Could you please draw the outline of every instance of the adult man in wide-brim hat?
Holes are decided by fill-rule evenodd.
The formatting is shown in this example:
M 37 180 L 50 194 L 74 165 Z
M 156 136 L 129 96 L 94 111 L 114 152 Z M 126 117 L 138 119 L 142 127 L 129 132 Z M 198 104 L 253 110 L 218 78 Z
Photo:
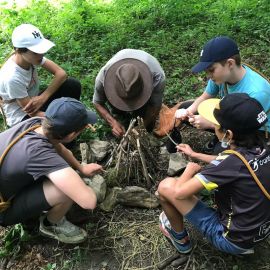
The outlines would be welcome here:
M 165 85 L 165 76 L 164 72 L 156 58 L 149 54 L 141 50 L 129 49 L 125 49 L 120 51 L 110 59 L 100 71 L 96 78 L 93 100 L 94 105 L 97 111 L 103 119 L 105 119 L 112 129 L 112 133 L 119 138 L 124 134 L 125 130 L 124 123 L 120 120 L 129 120 L 133 117 L 140 116 L 143 118 L 145 126 L 149 131 L 153 129 L 154 125 L 162 104 L 163 92 Z M 106 106 L 108 103 L 109 107 Z

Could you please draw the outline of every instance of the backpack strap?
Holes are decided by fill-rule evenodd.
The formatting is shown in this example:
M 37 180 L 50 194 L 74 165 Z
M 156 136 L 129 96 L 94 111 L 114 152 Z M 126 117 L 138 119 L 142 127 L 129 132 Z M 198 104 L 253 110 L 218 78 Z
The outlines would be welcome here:
M 233 154 L 237 156 L 246 166 L 252 176 L 254 180 L 257 184 L 261 190 L 267 198 L 269 201 L 270 199 L 270 195 L 264 187 L 253 170 L 248 162 L 244 157 L 243 155 L 242 155 L 238 152 L 234 150 L 226 150 L 222 152 L 228 154 Z
M 0 158 L 0 166 L 1 166 L 4 159 L 6 155 L 13 146 L 27 133 L 41 126 L 42 125 L 38 124 L 27 129 L 20 134 L 12 141 L 11 141 L 2 154 Z M 10 205 L 11 201 L 13 197 L 13 196 L 6 201 L 4 201 L 4 199 L 1 193 L 0 194 L 0 212 L 2 212 L 6 210 Z

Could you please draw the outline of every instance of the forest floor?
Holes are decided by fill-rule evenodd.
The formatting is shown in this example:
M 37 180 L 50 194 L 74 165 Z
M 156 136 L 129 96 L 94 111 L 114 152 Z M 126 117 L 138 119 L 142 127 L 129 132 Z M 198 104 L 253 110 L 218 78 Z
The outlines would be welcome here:
M 118 205 L 112 212 L 106 213 L 98 209 L 94 211 L 85 211 L 75 206 L 69 219 L 83 227 L 88 231 L 89 237 L 85 243 L 78 245 L 65 245 L 39 235 L 38 233 L 32 232 L 30 239 L 24 242 L 14 242 L 9 256 L 4 257 L 1 261 L 0 270 L 8 269 L 43 270 L 77 269 L 75 270 L 131 270 L 163 269 L 168 270 L 172 269 L 195 270 L 215 270 L 219 269 L 246 270 L 252 269 L 257 270 L 263 270 L 270 269 L 270 240 L 266 240 L 257 246 L 255 250 L 255 254 L 242 257 L 231 256 L 220 252 L 215 249 L 199 234 L 188 224 L 186 224 L 189 229 L 194 248 L 190 255 L 181 255 L 178 259 L 182 261 L 182 264 L 173 266 L 172 264 L 164 265 L 164 261 L 176 253 L 174 248 L 162 235 L 159 230 L 158 223 L 158 219 L 161 209 L 144 209 L 125 207 Z M 209 134 L 199 131 L 194 137 L 194 129 L 187 128 L 182 131 L 183 138 L 183 142 L 188 143 L 193 146 L 195 150 L 200 151 L 205 143 L 209 138 Z M 4 240 L 4 235 L 8 229 L 3 229 L 0 231 L 1 239 L 1 243 L 0 247 L 3 248 Z M 203 196 L 204 200 L 210 200 L 210 196 Z

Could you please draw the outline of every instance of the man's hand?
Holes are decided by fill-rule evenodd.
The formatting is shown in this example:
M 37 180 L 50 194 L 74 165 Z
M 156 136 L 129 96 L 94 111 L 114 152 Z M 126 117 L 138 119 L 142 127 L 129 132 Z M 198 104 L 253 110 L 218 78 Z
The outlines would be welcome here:
M 176 146 L 177 150 L 180 151 L 186 155 L 190 157 L 193 157 L 191 156 L 195 153 L 191 147 L 187 144 L 180 144 Z
M 190 112 L 186 109 L 182 109 L 184 108 L 176 110 L 175 114 L 175 118 L 177 119 L 184 120 L 188 117 L 189 113 Z
M 91 163 L 87 164 L 81 164 L 80 167 L 79 171 L 84 175 L 90 177 L 94 175 L 104 171 L 101 165 L 94 163 Z
M 28 114 L 34 114 L 39 111 L 39 110 L 43 105 L 46 101 L 46 99 L 41 95 L 39 96 L 31 97 L 30 101 L 27 104 L 23 109 L 23 111 L 27 113 Z
M 190 115 L 189 118 L 189 123 L 193 126 L 198 129 L 214 129 L 214 124 L 202 117 L 203 116 L 197 115 Z
M 113 135 L 117 137 L 121 137 L 125 134 L 125 130 L 124 126 L 119 123 L 118 121 L 114 121 L 114 123 L 112 125 L 112 131 Z

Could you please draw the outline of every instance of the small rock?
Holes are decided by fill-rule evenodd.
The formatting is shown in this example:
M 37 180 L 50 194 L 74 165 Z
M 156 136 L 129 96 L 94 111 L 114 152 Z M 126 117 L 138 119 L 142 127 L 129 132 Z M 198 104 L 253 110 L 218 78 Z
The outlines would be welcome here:
M 155 195 L 151 193 L 147 190 L 141 187 L 135 186 L 127 186 L 120 192 L 119 192 L 117 200 L 121 204 L 130 206 L 146 208 L 155 208 L 159 206 L 159 203 Z
M 169 155 L 171 156 L 170 157 L 169 166 L 167 173 L 169 176 L 173 176 L 180 172 L 185 168 L 188 162 L 185 158 L 181 153 L 173 153 Z
M 107 212 L 112 211 L 115 206 L 117 203 L 117 198 L 119 193 L 121 192 L 122 188 L 119 187 L 115 187 L 111 189 L 108 189 L 106 195 L 105 199 L 99 206 L 102 210 Z
M 86 163 L 87 165 L 88 161 L 89 151 L 89 146 L 85 143 L 80 143 L 80 147 L 81 157 L 82 163 Z
M 93 154 L 95 157 L 97 161 L 99 161 L 103 160 L 108 153 L 110 149 L 110 143 L 106 141 L 94 140 L 92 140 L 89 142 L 90 150 Z
M 106 191 L 107 187 L 105 179 L 100 175 L 96 175 L 90 178 L 83 178 L 84 182 L 93 189 L 96 194 L 97 198 L 97 200 L 99 203 L 103 201 L 105 199 Z

